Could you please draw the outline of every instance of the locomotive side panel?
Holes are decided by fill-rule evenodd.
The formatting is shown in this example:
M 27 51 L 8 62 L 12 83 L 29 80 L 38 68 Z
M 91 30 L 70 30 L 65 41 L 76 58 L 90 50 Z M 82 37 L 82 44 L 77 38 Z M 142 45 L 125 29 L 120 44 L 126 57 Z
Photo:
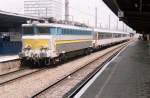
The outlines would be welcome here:
M 93 40 L 92 32 L 89 30 L 84 30 L 80 29 L 82 30 L 74 29 L 66 29 L 62 28 L 62 32 L 60 36 L 59 34 L 59 37 L 55 38 L 56 48 L 56 49 L 58 52 L 59 53 L 63 53 L 70 52 L 78 50 L 85 49 L 91 47 L 92 47 L 92 38 Z
M 77 40 L 72 40 L 68 41 L 62 40 L 64 41 L 57 41 L 56 44 L 56 51 L 57 49 L 59 53 L 64 53 L 62 52 L 66 53 L 64 52 L 69 52 L 83 49 L 88 48 L 92 45 L 92 41 L 90 40 L 91 41 Z

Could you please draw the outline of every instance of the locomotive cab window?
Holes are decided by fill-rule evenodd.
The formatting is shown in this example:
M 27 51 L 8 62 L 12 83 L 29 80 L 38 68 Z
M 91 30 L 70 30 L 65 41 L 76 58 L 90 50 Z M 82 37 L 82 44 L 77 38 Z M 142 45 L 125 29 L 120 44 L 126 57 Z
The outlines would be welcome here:
M 30 35 L 34 34 L 34 28 L 32 27 L 23 27 L 23 34 L 26 35 Z

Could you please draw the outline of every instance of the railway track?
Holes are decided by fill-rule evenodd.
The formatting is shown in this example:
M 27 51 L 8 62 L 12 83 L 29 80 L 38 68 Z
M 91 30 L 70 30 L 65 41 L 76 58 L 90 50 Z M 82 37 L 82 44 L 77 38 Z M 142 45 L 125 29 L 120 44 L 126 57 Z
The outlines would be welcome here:
M 64 86 L 65 84 L 68 80 L 68 78 L 73 77 L 75 76 L 73 75 L 80 73 L 78 72 L 85 70 L 83 69 L 87 69 L 90 65 L 99 60 L 105 56 L 110 54 L 114 52 L 116 49 L 116 51 L 111 57 L 107 58 L 107 60 L 102 63 L 102 64 L 95 68 L 93 72 L 89 74 L 85 75 L 87 76 L 83 81 L 82 79 L 82 83 L 80 83 L 71 91 L 67 94 L 66 94 L 64 98 L 71 98 L 85 85 L 98 71 L 103 67 L 106 62 L 110 61 L 113 57 L 117 55 L 119 51 L 123 49 L 123 48 L 127 46 L 128 43 L 126 43 L 106 53 L 92 61 L 78 69 L 67 75 L 56 82 L 48 86 L 48 87 L 41 91 L 37 93 L 33 96 L 30 98 L 48 98 L 51 96 L 47 97 L 43 96 L 45 94 L 49 91 L 53 91 L 54 88 L 59 88 L 57 89 L 58 91 L 60 86 Z
M 21 69 L 9 72 L 2 74 L 0 74 L 0 77 L 9 75 L 10 74 L 16 73 L 22 70 L 24 70 L 24 68 Z
M 3 75 L 0 76 L 0 86 L 9 84 L 9 83 L 21 80 L 21 79 L 31 75 L 34 74 L 47 70 L 46 68 L 41 68 L 43 69 L 32 69 L 34 70 L 30 69 L 24 69 L 13 72 Z

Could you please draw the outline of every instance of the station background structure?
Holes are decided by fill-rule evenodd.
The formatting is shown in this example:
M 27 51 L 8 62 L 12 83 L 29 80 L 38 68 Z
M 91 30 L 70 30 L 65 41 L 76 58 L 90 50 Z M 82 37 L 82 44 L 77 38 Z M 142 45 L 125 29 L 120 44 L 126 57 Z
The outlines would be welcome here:
M 27 15 L 39 17 L 46 18 L 54 17 L 59 20 L 60 19 L 62 18 L 62 13 L 63 7 L 62 0 L 25 0 L 24 3 L 24 14 Z
M 46 18 L 49 18 L 54 17 L 59 20 L 62 18 L 62 8 L 63 10 L 62 4 L 62 0 L 25 0 L 24 3 L 24 15 L 22 14 L 12 13 L 0 10 L 0 44 L 0 55 L 18 54 L 21 50 L 22 45 L 21 38 L 22 34 L 21 25 L 27 23 L 28 20 L 33 21 L 43 21 L 45 17 Z
M 44 20 L 37 17 L 33 17 L 25 15 L 13 13 L 2 11 L 0 11 L 0 55 L 15 54 L 16 54 L 21 51 L 21 45 L 22 47 L 21 38 L 21 34 L 22 30 L 21 29 L 21 25 L 25 23 L 29 20 L 39 20 L 37 21 Z

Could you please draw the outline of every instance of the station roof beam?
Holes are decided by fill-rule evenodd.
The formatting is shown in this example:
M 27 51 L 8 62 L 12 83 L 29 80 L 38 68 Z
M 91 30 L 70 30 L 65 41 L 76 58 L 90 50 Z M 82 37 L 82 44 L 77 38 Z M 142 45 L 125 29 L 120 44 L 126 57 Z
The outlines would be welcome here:
M 123 16 L 120 20 L 124 21 L 127 24 L 131 27 L 139 32 L 141 32 L 150 33 L 150 27 L 149 29 L 150 23 L 150 0 L 103 0 L 113 12 L 117 15 L 118 15 L 118 11 L 122 11 L 124 14 L 124 18 Z

